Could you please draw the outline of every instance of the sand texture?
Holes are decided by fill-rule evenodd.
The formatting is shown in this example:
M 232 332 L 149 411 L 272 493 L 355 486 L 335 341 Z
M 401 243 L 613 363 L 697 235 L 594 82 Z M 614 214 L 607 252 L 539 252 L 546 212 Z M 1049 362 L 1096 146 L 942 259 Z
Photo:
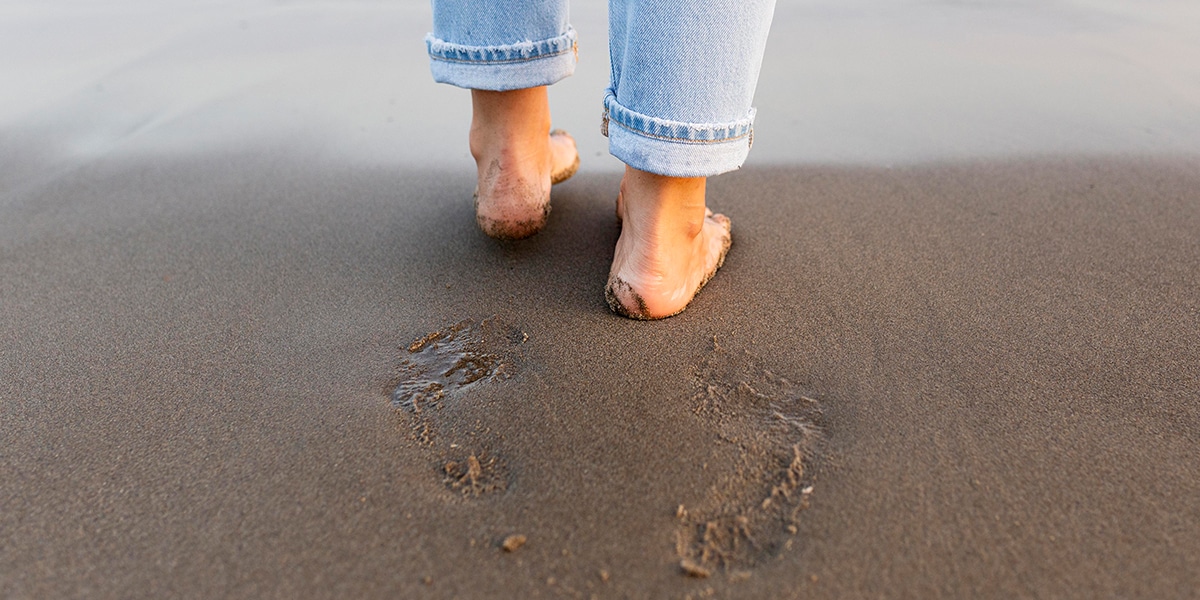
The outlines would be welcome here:
M 557 189 L 548 230 L 522 243 L 496 243 L 474 228 L 471 174 L 333 167 L 277 157 L 226 155 L 180 161 L 101 160 L 34 190 L 8 194 L 0 211 L 0 536 L 0 597 L 86 597 L 797 597 L 1185 597 L 1200 588 L 1200 343 L 1200 164 L 1193 160 L 1038 160 L 904 168 L 751 168 L 711 182 L 712 205 L 732 215 L 740 234 L 723 270 L 680 317 L 648 324 L 613 316 L 604 305 L 603 286 L 618 227 L 612 209 L 617 175 L 582 173 Z

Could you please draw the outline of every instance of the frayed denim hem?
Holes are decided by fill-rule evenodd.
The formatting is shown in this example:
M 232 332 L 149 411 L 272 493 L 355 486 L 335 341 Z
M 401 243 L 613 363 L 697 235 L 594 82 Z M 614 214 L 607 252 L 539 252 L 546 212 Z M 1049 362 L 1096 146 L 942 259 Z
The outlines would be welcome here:
M 609 149 L 611 154 L 629 166 L 648 172 L 675 177 L 692 177 L 711 176 L 741 168 L 746 158 L 753 140 L 753 107 L 746 118 L 731 123 L 715 124 L 686 123 L 657 118 L 635 112 L 618 104 L 611 90 L 605 99 L 605 113 L 602 129 L 609 139 Z
M 568 26 L 566 33 L 554 38 L 538 41 L 528 41 L 500 46 L 470 46 L 448 42 L 436 38 L 431 34 L 426 35 L 426 43 L 431 62 L 431 71 L 435 81 L 471 89 L 503 91 L 549 85 L 573 74 L 576 62 L 576 31 Z

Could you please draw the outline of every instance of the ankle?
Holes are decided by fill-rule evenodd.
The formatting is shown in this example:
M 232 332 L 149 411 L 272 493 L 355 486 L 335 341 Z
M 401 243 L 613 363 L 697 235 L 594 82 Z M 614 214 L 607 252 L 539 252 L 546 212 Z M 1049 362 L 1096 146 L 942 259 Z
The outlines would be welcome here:
M 705 205 L 706 177 L 688 178 L 667 177 L 627 167 L 621 186 L 624 209 L 622 217 L 626 227 L 632 227 L 638 236 L 659 239 L 666 243 L 695 239 L 702 232 L 707 209 Z
M 551 124 L 548 98 L 545 87 L 500 92 L 481 90 L 472 90 L 472 120 L 469 137 L 470 150 L 476 161 L 501 154 L 515 154 L 519 156 L 545 145 Z

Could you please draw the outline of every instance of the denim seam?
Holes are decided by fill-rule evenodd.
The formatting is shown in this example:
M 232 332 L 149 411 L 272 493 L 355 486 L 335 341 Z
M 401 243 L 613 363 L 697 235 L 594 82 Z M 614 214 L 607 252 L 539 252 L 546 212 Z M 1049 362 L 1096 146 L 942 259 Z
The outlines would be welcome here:
M 543 54 L 527 58 L 521 58 L 498 60 L 464 60 L 448 58 L 430 54 L 431 59 L 444 62 L 463 64 L 509 64 L 526 62 L 559 56 L 572 52 L 571 48 L 566 50 L 560 51 L 550 54 Z
M 639 130 L 611 118 L 610 122 L 615 123 L 622 128 L 635 134 L 650 138 L 677 143 L 702 145 L 734 142 L 748 137 L 752 135 L 752 131 L 748 131 L 733 137 L 722 138 L 718 139 L 706 140 L 672 137 L 655 134 Z
M 444 41 L 429 34 L 425 38 L 428 53 L 432 60 L 451 63 L 488 65 L 489 64 L 507 64 L 520 63 L 556 57 L 576 51 L 576 34 L 573 28 L 569 27 L 565 33 L 556 37 L 535 42 L 529 41 L 500 46 L 471 46 Z
M 650 138 L 671 142 L 686 144 L 715 144 L 735 142 L 747 138 L 753 139 L 753 108 L 748 118 L 726 124 L 695 124 L 668 120 L 642 114 L 620 105 L 610 89 L 605 99 L 605 108 L 604 123 L 613 122 L 632 133 Z M 690 135 L 714 134 L 722 130 L 730 131 L 732 135 L 711 139 L 678 135 L 670 135 L 652 130 L 671 129 L 680 130 L 683 135 Z M 645 127 L 637 126 L 631 121 L 640 121 Z

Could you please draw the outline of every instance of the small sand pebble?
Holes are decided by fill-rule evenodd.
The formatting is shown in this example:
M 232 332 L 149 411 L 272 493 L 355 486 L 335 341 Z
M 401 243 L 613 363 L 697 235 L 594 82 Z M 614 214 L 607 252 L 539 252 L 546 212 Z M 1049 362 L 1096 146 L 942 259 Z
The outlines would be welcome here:
M 680 568 L 687 576 L 698 578 L 708 578 L 711 574 L 711 570 L 697 563 L 690 559 L 682 559 L 680 563 Z
M 607 570 L 601 569 L 599 572 L 599 576 L 601 581 L 606 583 L 610 580 L 610 575 Z
M 686 518 L 688 513 L 684 505 L 683 504 L 679 504 L 676 511 L 675 516 L 680 519 Z
M 527 540 L 526 536 L 521 534 L 516 534 L 508 536 L 504 539 L 501 545 L 502 549 L 507 552 L 514 552 L 525 544 Z

